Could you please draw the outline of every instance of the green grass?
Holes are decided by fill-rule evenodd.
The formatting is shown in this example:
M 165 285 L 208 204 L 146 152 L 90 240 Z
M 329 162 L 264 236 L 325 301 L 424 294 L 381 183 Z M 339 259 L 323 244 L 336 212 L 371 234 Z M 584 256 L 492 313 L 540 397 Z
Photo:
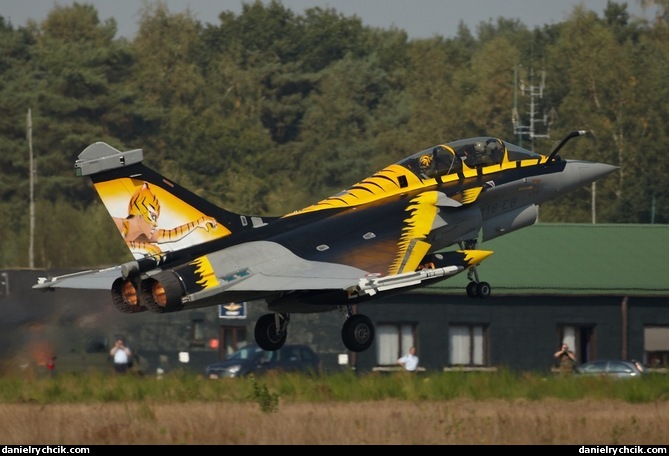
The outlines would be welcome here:
M 439 401 L 461 398 L 480 400 L 500 399 L 504 400 L 525 399 L 534 401 L 552 398 L 569 401 L 583 399 L 606 400 L 615 399 L 631 403 L 646 403 L 669 400 L 669 375 L 649 374 L 640 379 L 614 380 L 610 379 L 523 373 L 502 370 L 495 372 L 443 372 L 414 375 L 402 372 L 358 374 L 351 372 L 314 376 L 295 374 L 277 374 L 251 378 L 211 380 L 192 373 L 176 371 L 162 377 L 92 373 L 79 374 L 61 373 L 52 378 L 11 375 L 0 377 L 0 403 L 27 403 L 154 402 L 257 402 L 264 408 L 274 410 L 279 402 L 321 402 L 328 401 L 351 402 L 388 400 Z

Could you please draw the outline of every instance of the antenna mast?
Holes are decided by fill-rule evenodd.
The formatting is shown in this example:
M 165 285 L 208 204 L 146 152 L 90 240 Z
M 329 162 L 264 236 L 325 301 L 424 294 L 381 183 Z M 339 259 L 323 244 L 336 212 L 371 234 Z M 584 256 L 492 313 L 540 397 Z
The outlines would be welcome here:
M 522 147 L 523 136 L 528 137 L 532 143 L 530 149 L 534 149 L 534 138 L 550 138 L 550 127 L 557 117 L 555 109 L 551 108 L 548 113 L 544 112 L 542 119 L 536 119 L 538 102 L 535 100 L 543 98 L 543 93 L 545 86 L 545 71 L 542 69 L 539 86 L 534 84 L 534 71 L 532 67 L 530 70 L 530 80 L 527 88 L 525 82 L 521 77 L 520 82 L 520 91 L 522 95 L 529 97 L 529 125 L 522 125 L 518 109 L 518 79 L 519 81 L 518 69 L 519 65 L 514 68 L 514 107 L 512 113 L 512 122 L 514 129 L 514 134 L 518 135 L 518 143 Z M 542 124 L 546 126 L 546 132 L 542 134 L 537 133 L 536 128 L 536 124 Z

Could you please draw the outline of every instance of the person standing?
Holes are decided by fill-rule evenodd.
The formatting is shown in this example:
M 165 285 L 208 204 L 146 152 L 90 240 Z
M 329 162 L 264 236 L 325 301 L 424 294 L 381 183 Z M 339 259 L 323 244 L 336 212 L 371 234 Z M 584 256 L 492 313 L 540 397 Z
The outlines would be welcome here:
M 55 374 L 55 363 L 56 357 L 55 355 L 51 355 L 51 356 L 47 361 L 46 365 L 48 373 L 48 376 L 52 378 Z
M 129 366 L 130 358 L 132 354 L 131 350 L 126 346 L 121 338 L 118 338 L 114 346 L 110 351 L 110 355 L 111 355 L 114 361 L 114 368 L 117 373 L 127 373 Z
M 407 371 L 411 372 L 415 372 L 418 365 L 419 359 L 416 355 L 416 350 L 415 346 L 411 346 L 409 350 L 408 354 L 398 359 L 397 362 L 400 365 Z
M 575 368 L 576 362 L 576 356 L 573 351 L 569 350 L 569 344 L 563 343 L 560 349 L 554 354 L 554 358 L 558 360 L 559 368 L 561 373 L 573 373 Z

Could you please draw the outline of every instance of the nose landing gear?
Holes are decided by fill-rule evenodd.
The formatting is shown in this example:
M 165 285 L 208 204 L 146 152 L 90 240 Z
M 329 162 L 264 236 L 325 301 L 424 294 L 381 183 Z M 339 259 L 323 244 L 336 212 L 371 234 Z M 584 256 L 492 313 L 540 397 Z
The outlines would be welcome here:
M 466 288 L 467 295 L 471 298 L 488 298 L 491 293 L 491 287 L 489 283 L 484 281 L 480 281 L 477 269 L 477 266 L 472 266 L 468 271 L 468 280 L 470 280 Z M 470 240 L 460 243 L 461 248 L 466 249 L 476 249 L 478 244 L 476 240 Z

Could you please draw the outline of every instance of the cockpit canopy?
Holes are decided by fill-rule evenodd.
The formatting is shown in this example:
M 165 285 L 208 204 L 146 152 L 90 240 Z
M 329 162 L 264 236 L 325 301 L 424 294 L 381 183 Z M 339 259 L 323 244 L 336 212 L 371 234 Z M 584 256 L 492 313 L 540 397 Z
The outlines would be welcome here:
M 438 176 L 456 173 L 462 170 L 464 166 L 472 169 L 492 165 L 501 165 L 505 160 L 510 162 L 529 159 L 541 159 L 541 155 L 493 137 L 476 137 L 451 142 L 423 150 L 397 163 L 409 169 L 421 178 L 433 178 Z

